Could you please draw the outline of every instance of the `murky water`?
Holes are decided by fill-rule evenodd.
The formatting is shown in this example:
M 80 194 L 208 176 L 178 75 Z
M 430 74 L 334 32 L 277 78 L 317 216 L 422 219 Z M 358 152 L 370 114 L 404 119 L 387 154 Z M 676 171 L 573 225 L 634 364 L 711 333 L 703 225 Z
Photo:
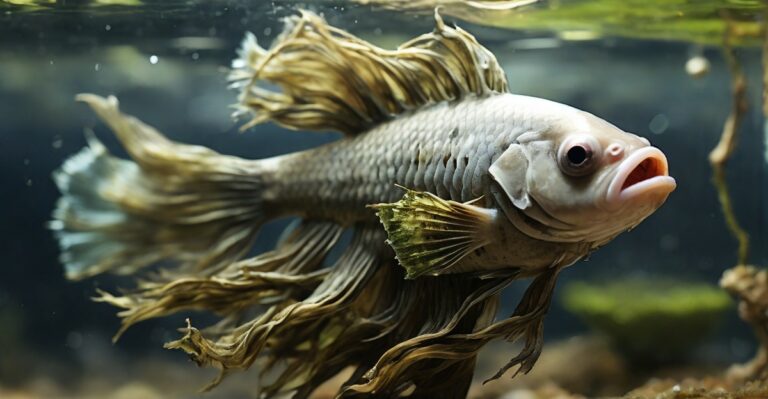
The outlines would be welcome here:
M 412 37 L 433 29 L 432 6 L 389 7 L 351 2 L 140 1 L 136 0 L 40 1 L 0 0 L 0 254 L 0 397 L 186 397 L 191 397 L 214 373 L 189 365 L 182 354 L 163 350 L 162 343 L 175 338 L 187 313 L 134 326 L 115 346 L 108 341 L 120 323 L 113 308 L 90 301 L 96 287 L 113 290 L 127 281 L 109 276 L 75 282 L 65 281 L 55 241 L 45 226 L 59 194 L 50 177 L 53 170 L 85 144 L 84 130 L 92 130 L 121 156 L 115 141 L 86 107 L 73 101 L 77 93 L 115 94 L 124 110 L 151 124 L 175 140 L 208 146 L 218 151 L 248 158 L 260 158 L 313 147 L 339 137 L 333 133 L 290 132 L 268 123 L 241 133 L 231 115 L 236 93 L 227 89 L 226 71 L 245 32 L 252 31 L 265 46 L 282 31 L 282 18 L 303 7 L 322 14 L 330 23 L 388 49 Z M 750 110 L 743 119 L 738 146 L 726 168 L 735 214 L 752 241 L 750 264 L 768 265 L 768 210 L 768 181 L 761 101 L 761 1 L 653 2 L 618 2 L 606 1 L 550 1 L 513 11 L 480 10 L 454 5 L 444 5 L 444 19 L 465 28 L 496 55 L 506 72 L 512 92 L 546 98 L 581 108 L 646 138 L 665 152 L 679 186 L 664 206 L 641 225 L 565 271 L 547 322 L 543 366 L 586 353 L 601 353 L 622 364 L 607 371 L 594 369 L 592 385 L 559 379 L 556 372 L 532 373 L 523 385 L 559 384 L 584 395 L 624 393 L 658 371 L 669 369 L 669 357 L 642 359 L 584 338 L 594 333 L 578 305 L 568 304 L 568 284 L 580 280 L 599 292 L 601 286 L 635 278 L 665 282 L 643 286 L 642 291 L 658 290 L 656 298 L 672 291 L 669 280 L 677 287 L 701 283 L 714 290 L 723 271 L 735 264 L 737 243 L 726 228 L 707 156 L 717 142 L 731 107 L 730 73 L 719 44 L 728 36 L 746 76 Z M 697 365 L 716 370 L 751 357 L 756 346 L 749 327 L 740 321 L 732 303 L 705 314 L 713 327 L 690 348 L 674 353 L 676 366 Z M 699 309 L 695 302 L 671 320 L 649 318 L 633 329 L 641 337 L 663 337 L 659 329 L 690 334 L 684 325 Z M 250 397 L 255 371 L 239 374 L 208 397 Z M 505 346 L 496 348 L 480 360 L 478 379 L 488 377 L 507 359 Z M 286 221 L 269 224 L 253 251 L 270 250 Z M 513 286 L 505 295 L 504 314 L 510 313 L 523 287 Z M 693 77 L 685 65 L 696 57 L 701 77 Z M 626 308 L 621 302 L 645 300 L 628 294 L 615 307 Z M 651 339 L 639 352 L 659 346 Z M 502 388 L 486 387 L 489 397 Z M 198 320 L 210 320 L 208 315 L 193 313 Z M 660 315 L 667 304 L 656 304 Z M 699 298 L 686 291 L 683 298 Z

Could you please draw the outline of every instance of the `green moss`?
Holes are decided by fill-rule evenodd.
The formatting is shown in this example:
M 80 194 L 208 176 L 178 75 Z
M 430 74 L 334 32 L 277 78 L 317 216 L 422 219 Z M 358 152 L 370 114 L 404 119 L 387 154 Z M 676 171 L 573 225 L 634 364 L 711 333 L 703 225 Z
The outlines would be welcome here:
M 760 30 L 759 21 L 767 5 L 761 0 L 593 0 L 571 0 L 567 1 L 550 1 L 508 12 L 481 10 L 446 6 L 446 12 L 460 18 L 480 24 L 515 29 L 544 30 L 560 32 L 577 31 L 587 31 L 596 36 L 617 36 L 642 39 L 677 40 L 712 45 L 721 45 L 728 23 L 732 27 L 734 45 L 756 45 L 760 43 Z
M 571 283 L 565 287 L 563 301 L 565 308 L 577 315 L 593 328 L 607 335 L 618 348 L 638 363 L 656 363 L 670 361 L 682 358 L 709 335 L 720 323 L 724 314 L 733 304 L 726 293 L 715 286 L 699 283 L 665 280 L 631 279 L 609 282 L 604 284 L 580 282 Z

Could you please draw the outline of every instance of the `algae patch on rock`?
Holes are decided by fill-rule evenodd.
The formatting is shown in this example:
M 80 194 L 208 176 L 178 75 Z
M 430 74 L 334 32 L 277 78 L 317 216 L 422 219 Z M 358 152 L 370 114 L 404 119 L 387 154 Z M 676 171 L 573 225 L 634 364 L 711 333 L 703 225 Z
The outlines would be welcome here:
M 727 294 L 713 285 L 669 280 L 629 279 L 603 283 L 574 282 L 565 287 L 563 301 L 565 308 L 578 316 L 592 328 L 608 336 L 613 344 L 636 364 L 655 364 L 682 360 L 717 328 L 725 312 L 733 305 Z

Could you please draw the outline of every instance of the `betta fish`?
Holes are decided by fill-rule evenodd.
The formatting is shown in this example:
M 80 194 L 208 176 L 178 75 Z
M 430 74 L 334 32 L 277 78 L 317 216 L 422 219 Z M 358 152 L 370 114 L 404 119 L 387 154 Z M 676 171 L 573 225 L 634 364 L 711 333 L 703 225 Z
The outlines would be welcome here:
M 307 397 L 321 384 L 347 369 L 349 378 L 339 389 L 339 397 L 466 397 L 479 349 L 491 340 L 522 341 L 521 349 L 492 379 L 512 368 L 524 373 L 532 368 L 542 349 L 543 322 L 559 272 L 649 217 L 675 188 L 664 154 L 645 139 L 624 131 L 594 115 L 560 103 L 509 93 L 505 75 L 494 55 L 463 29 L 446 25 L 437 14 L 433 32 L 412 39 L 394 50 L 384 50 L 331 25 L 310 12 L 287 18 L 285 30 L 268 50 L 259 46 L 253 35 L 247 35 L 230 72 L 231 85 L 240 90 L 237 115 L 251 117 L 244 129 L 268 121 L 293 130 L 341 132 L 339 140 L 309 150 L 257 160 L 222 155 L 205 147 L 175 143 L 138 119 L 122 113 L 115 98 L 79 95 L 118 137 L 131 159 L 115 157 L 93 136 L 88 136 L 89 145 L 64 163 L 54 176 L 61 193 L 51 226 L 60 243 L 62 261 L 69 279 L 79 279 L 107 272 L 123 275 L 142 273 L 136 286 L 118 295 L 100 291 L 96 299 L 121 308 L 122 327 L 117 335 L 136 322 L 181 312 L 208 311 L 220 317 L 218 322 L 199 330 L 188 320 L 182 336 L 165 347 L 184 350 L 196 363 L 221 370 L 210 389 L 231 372 L 255 366 L 266 376 L 261 391 L 267 397 L 290 393 L 299 398 Z M 286 217 L 296 218 L 271 251 L 248 257 L 258 231 L 267 221 Z M 523 278 L 531 282 L 510 316 L 497 316 L 502 289 Z

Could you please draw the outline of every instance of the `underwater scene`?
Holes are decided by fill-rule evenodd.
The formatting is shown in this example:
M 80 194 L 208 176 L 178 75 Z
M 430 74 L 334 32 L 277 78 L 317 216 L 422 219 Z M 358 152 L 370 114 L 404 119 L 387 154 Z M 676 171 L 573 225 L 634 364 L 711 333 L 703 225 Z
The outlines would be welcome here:
M 563 398 L 768 398 L 768 7 L 763 0 L 353 0 L 338 1 L 144 0 L 0 0 L 0 362 L 0 398 Z

